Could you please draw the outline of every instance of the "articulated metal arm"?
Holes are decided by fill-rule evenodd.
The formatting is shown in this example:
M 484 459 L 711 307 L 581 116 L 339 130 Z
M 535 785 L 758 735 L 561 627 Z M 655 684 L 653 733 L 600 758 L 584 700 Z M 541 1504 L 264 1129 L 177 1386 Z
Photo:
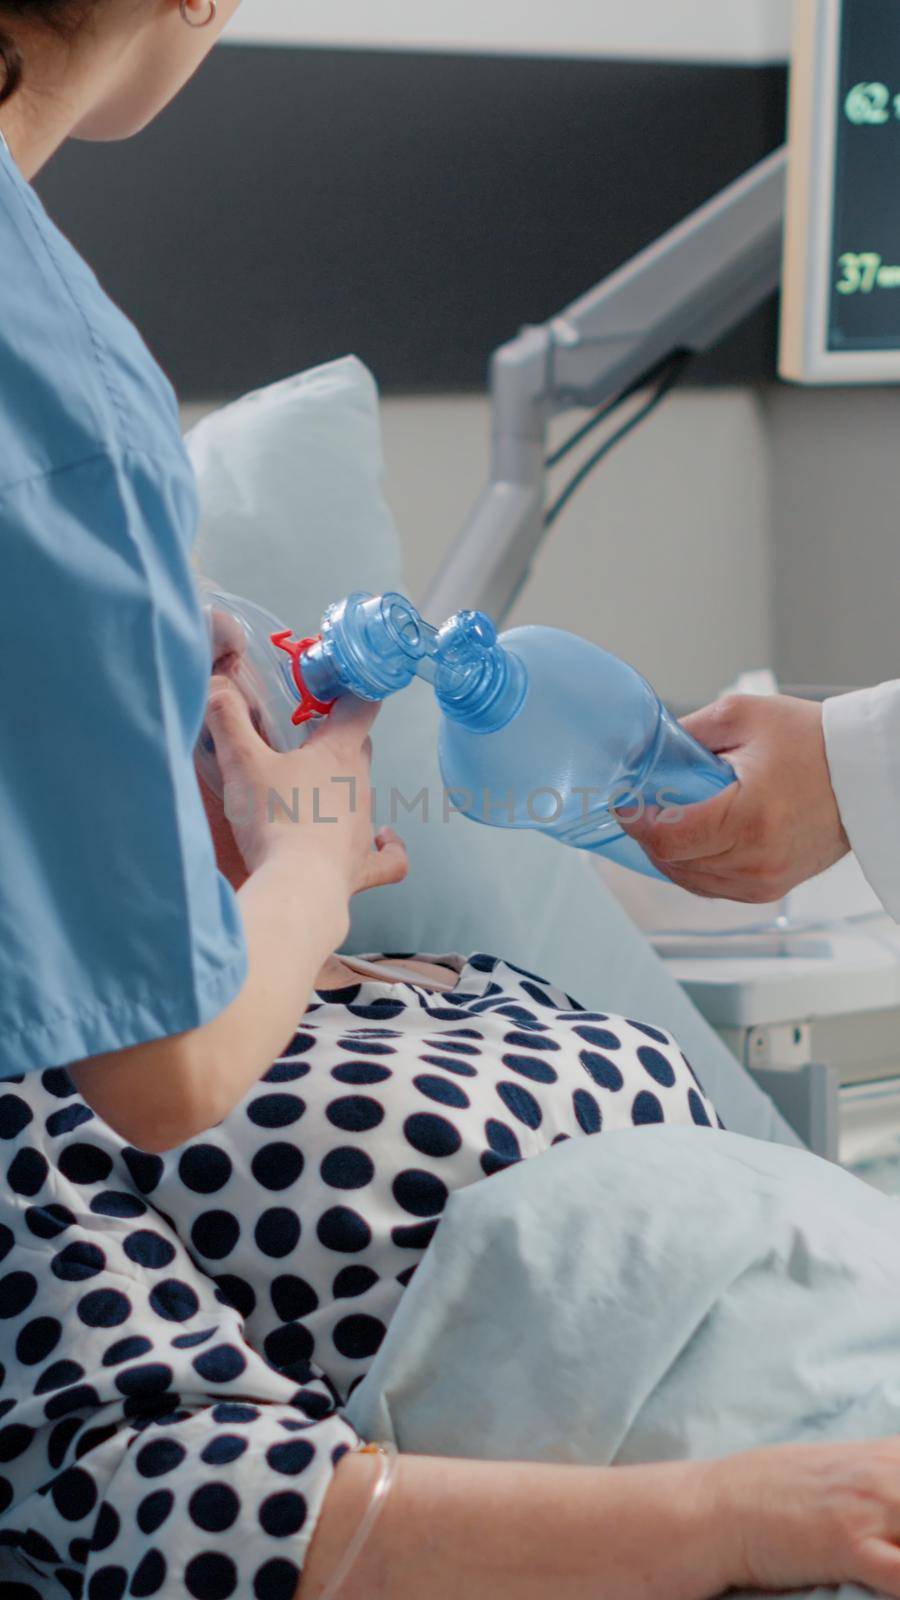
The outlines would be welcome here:
M 441 618 L 465 606 L 484 610 L 498 621 L 504 619 L 524 581 L 544 535 L 546 436 L 550 418 L 571 409 L 602 406 L 655 370 L 667 356 L 681 350 L 700 351 L 710 348 L 770 295 L 780 280 L 787 155 L 784 149 L 773 154 L 556 317 L 541 326 L 529 326 L 492 356 L 490 383 L 493 410 L 491 479 L 422 600 L 424 615 Z

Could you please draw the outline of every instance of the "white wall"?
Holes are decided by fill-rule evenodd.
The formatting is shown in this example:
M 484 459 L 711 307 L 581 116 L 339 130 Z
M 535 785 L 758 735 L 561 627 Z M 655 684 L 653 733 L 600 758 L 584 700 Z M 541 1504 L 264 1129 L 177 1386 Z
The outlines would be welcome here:
M 859 686 L 900 676 L 900 627 L 898 623 L 900 588 L 900 391 L 873 389 L 807 391 L 785 387 L 772 391 L 765 404 L 772 465 L 773 621 L 777 661 L 784 681 Z
M 541 621 L 574 630 L 632 661 L 665 694 L 679 703 L 701 703 L 746 667 L 768 664 L 772 655 L 768 460 L 761 408 L 749 391 L 694 392 L 675 396 L 605 460 L 572 500 L 550 535 L 510 621 Z M 389 496 L 403 537 L 409 586 L 419 596 L 485 481 L 488 468 L 489 414 L 486 402 L 472 398 L 388 400 L 382 409 Z M 569 417 L 564 432 L 578 419 Z
M 298 4 L 298 0 L 245 0 L 226 34 L 236 42 L 398 47 L 679 60 L 762 61 L 782 59 L 787 55 L 792 0 L 556 0 L 555 5 L 523 5 L 521 0 L 377 0 L 342 0 L 342 4 Z

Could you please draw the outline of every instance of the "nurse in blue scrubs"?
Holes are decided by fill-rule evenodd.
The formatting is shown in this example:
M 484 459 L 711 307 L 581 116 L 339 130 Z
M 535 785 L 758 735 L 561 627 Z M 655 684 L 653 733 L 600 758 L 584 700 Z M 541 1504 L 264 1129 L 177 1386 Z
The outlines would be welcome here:
M 172 98 L 205 57 L 239 0 L 0 0 L 0 1078 L 66 1065 L 86 1098 L 132 1143 L 166 1149 L 224 1116 L 283 1046 L 303 1011 L 320 965 L 345 936 L 351 893 L 404 875 L 404 851 L 392 835 L 373 841 L 368 808 L 347 803 L 337 826 L 276 822 L 260 803 L 239 837 L 249 877 L 237 896 L 218 872 L 192 757 L 209 690 L 209 651 L 189 564 L 199 509 L 173 391 L 132 326 L 46 214 L 29 181 L 67 138 L 108 140 L 136 133 Z M 370 710 L 351 702 L 299 753 L 275 756 L 255 735 L 234 685 L 215 677 L 208 711 L 221 765 L 244 792 L 332 786 L 337 810 L 350 789 L 333 778 L 353 774 L 358 796 L 367 794 Z

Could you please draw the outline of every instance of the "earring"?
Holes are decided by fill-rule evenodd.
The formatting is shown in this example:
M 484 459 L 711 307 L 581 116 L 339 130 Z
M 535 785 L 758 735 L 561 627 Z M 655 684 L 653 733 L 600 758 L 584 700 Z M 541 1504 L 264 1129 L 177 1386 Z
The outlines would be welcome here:
M 180 0 L 180 11 L 183 21 L 190 27 L 194 29 L 203 29 L 213 22 L 217 14 L 217 0 L 209 0 L 209 12 L 205 19 L 199 22 L 192 20 L 188 9 L 187 0 Z

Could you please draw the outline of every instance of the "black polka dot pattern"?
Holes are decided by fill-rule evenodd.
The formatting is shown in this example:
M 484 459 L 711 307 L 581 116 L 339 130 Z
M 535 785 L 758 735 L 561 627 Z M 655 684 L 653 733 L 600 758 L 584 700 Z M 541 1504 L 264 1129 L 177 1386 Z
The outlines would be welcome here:
M 670 1035 L 653 1025 L 584 1011 L 544 980 L 486 955 L 463 961 L 455 990 L 439 996 L 414 985 L 364 982 L 317 997 L 283 1055 L 224 1122 L 164 1157 L 126 1145 L 84 1104 L 65 1071 L 53 1069 L 0 1090 L 0 1150 L 7 1203 L 0 1221 L 0 1500 L 4 1557 L 78 1600 L 121 1600 L 178 1593 L 202 1600 L 294 1600 L 309 1542 L 337 1460 L 359 1442 L 339 1409 L 379 1352 L 397 1306 L 455 1190 L 576 1137 L 670 1121 L 714 1129 L 719 1119 Z

